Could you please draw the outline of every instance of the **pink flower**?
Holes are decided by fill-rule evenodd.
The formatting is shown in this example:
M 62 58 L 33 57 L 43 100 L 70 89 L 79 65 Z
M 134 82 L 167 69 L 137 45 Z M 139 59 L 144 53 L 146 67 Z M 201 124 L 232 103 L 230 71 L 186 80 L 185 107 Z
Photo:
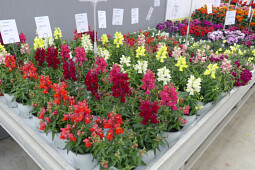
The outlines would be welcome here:
M 176 88 L 174 88 L 173 84 L 169 84 L 171 85 L 164 86 L 163 92 L 162 90 L 160 93 L 161 101 L 160 99 L 161 105 L 169 106 L 173 109 L 171 110 L 176 110 L 177 108 L 176 104 L 177 106 L 178 96 L 177 98 L 178 92 L 176 92 Z
M 77 48 L 73 51 L 77 54 L 75 55 L 76 57 L 76 61 L 75 62 L 79 64 L 80 67 L 84 61 L 85 62 L 89 59 L 86 58 L 86 54 L 84 48 L 82 47 L 75 47 Z
M 146 90 L 145 94 L 150 95 L 150 91 L 148 90 L 151 90 L 155 88 L 155 74 L 153 74 L 153 72 L 149 70 L 146 71 L 148 72 L 144 75 L 142 80 L 141 81 L 143 82 L 143 86 L 141 88 L 144 90 Z

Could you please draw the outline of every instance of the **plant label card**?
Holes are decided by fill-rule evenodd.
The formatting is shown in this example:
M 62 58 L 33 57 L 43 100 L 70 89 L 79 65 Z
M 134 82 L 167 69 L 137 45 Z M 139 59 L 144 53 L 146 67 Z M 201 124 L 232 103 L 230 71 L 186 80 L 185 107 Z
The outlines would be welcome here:
M 249 8 L 248 17 L 249 19 L 251 12 L 251 6 Z
M 0 20 L 0 30 L 2 37 L 4 45 L 5 44 L 9 44 L 13 43 L 20 42 L 19 36 L 16 24 L 16 21 L 13 19 L 9 20 Z
M 208 14 L 212 13 L 212 5 L 213 4 L 209 3 L 207 5 L 207 12 Z
M 150 7 L 150 8 L 147 15 L 146 20 L 149 21 L 153 12 L 153 7 Z
M 154 0 L 154 7 L 156 7 L 160 6 L 160 0 Z
M 77 31 L 79 33 L 81 33 L 89 31 L 88 26 L 88 22 L 87 13 L 84 13 L 80 14 L 75 14 L 75 18 Z
M 131 24 L 138 24 L 139 22 L 139 8 L 132 8 L 131 11 Z
M 254 11 L 254 9 L 251 15 L 250 22 L 251 23 L 253 17 Z
M 112 25 L 122 25 L 123 23 L 123 21 L 124 9 L 113 8 L 113 12 Z
M 107 27 L 106 24 L 106 11 L 98 11 L 98 20 L 99 28 L 106 28 Z
M 218 7 L 220 6 L 221 0 L 213 0 L 213 6 Z
M 231 25 L 235 24 L 236 13 L 235 9 L 234 11 L 227 11 L 226 15 L 225 24 L 226 25 Z
M 35 20 L 38 33 L 39 38 L 43 38 L 52 37 L 52 32 L 50 24 L 49 17 L 47 16 L 43 16 L 41 17 L 35 17 Z

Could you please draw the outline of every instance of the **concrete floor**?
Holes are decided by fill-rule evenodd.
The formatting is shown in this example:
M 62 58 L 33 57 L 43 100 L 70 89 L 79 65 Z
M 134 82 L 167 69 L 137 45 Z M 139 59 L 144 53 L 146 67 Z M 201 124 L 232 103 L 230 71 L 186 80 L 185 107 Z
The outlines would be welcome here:
M 254 92 L 237 114 L 226 127 L 213 143 L 202 156 L 192 169 L 193 170 L 255 170 L 255 127 L 255 106 L 254 108 L 255 100 L 255 94 Z M 41 170 L 36 164 L 16 142 L 10 137 L 0 141 L 0 170 Z
M 231 121 L 225 128 L 212 144 L 201 157 L 198 161 L 193 167 L 192 170 L 255 170 L 255 93 L 253 93 L 243 106 Z

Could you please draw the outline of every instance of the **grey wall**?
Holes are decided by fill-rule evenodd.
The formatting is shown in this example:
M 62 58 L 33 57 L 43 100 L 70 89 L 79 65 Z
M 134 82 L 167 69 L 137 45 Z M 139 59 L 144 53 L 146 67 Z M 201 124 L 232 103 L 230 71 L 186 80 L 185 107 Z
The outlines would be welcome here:
M 32 43 L 34 38 L 36 35 L 36 28 L 35 24 L 34 17 L 43 16 L 49 16 L 52 32 L 54 31 L 54 27 L 58 26 L 61 28 L 64 38 L 72 39 L 74 35 L 73 33 L 76 28 L 75 21 L 75 14 L 80 13 L 87 13 L 89 25 L 93 28 L 93 5 L 89 2 L 79 2 L 79 0 L 0 0 L 0 20 L 7 19 L 15 19 L 16 21 L 19 33 L 23 32 L 27 37 L 29 43 Z M 166 0 L 161 0 L 160 7 L 155 7 L 154 6 L 154 0 L 108 0 L 108 2 L 100 2 L 97 7 L 97 10 L 102 10 L 106 11 L 107 27 L 106 29 L 97 29 L 99 35 L 105 33 L 113 35 L 116 31 L 120 31 L 124 33 L 132 32 L 147 28 L 148 26 L 155 27 L 159 22 L 163 22 L 165 17 L 166 5 Z M 122 26 L 112 26 L 112 12 L 113 8 L 124 8 L 124 18 Z M 139 24 L 131 25 L 131 8 L 139 8 Z M 146 17 L 150 7 L 154 7 L 154 10 L 151 17 L 150 21 L 146 21 Z

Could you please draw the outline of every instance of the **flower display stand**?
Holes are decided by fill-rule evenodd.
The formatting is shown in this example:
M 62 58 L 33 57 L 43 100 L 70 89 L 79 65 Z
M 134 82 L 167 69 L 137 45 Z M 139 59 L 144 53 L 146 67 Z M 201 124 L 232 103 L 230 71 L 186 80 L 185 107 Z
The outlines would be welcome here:
M 162 146 L 157 154 L 156 158 L 151 157 L 146 166 L 137 167 L 137 169 L 155 170 L 156 169 L 165 169 L 169 170 L 188 169 L 195 163 L 206 149 L 213 141 L 229 122 L 236 113 L 254 91 L 255 89 L 255 71 L 253 71 L 253 78 L 248 85 L 241 87 L 235 88 L 220 100 L 220 98 L 208 112 L 199 116 L 194 119 L 190 118 L 191 121 L 180 131 L 180 135 L 176 138 L 174 142 L 170 142 L 170 147 Z M 51 133 L 49 133 L 47 137 L 45 133 L 38 132 L 32 118 L 26 119 L 19 116 L 14 110 L 18 108 L 11 108 L 3 101 L 4 96 L 2 96 L 0 102 L 0 124 L 16 141 L 30 156 L 42 169 L 55 169 L 53 170 L 64 169 L 71 170 L 75 167 L 72 153 L 67 154 L 65 150 L 58 149 L 54 144 L 54 143 L 51 139 Z M 1 126 L 0 128 L 0 139 L 1 137 Z M 175 136 L 168 136 L 169 139 Z M 94 169 L 98 169 L 97 165 Z M 173 135 L 170 132 L 169 135 Z

